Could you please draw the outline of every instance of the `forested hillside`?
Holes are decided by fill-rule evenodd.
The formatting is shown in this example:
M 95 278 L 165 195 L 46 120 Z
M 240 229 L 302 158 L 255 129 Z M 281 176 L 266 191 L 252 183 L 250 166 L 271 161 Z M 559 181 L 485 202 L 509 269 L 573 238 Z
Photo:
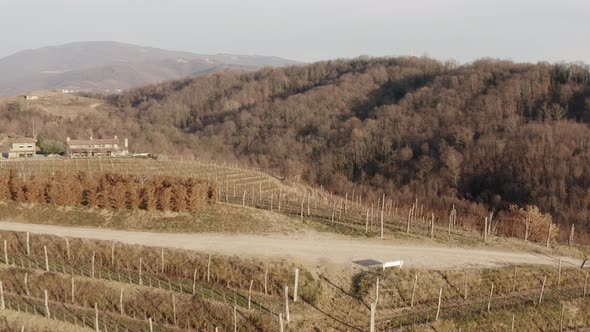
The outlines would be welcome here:
M 357 58 L 246 73 L 225 72 L 204 77 L 170 82 L 129 91 L 113 101 L 120 110 L 114 113 L 82 117 L 71 123 L 39 113 L 36 119 L 44 125 L 40 132 L 50 138 L 85 135 L 91 129 L 95 136 L 127 132 L 137 150 L 245 161 L 254 166 L 278 171 L 288 177 L 297 178 L 341 192 L 356 190 L 368 195 L 385 192 L 392 197 L 412 201 L 416 196 L 445 205 L 469 201 L 474 209 L 507 209 L 510 204 L 535 204 L 562 223 L 590 226 L 590 75 L 586 66 L 575 64 L 516 64 L 508 61 L 482 60 L 463 66 L 424 58 L 396 58 L 374 59 Z M 4 106 L 0 130 L 10 132 L 27 131 L 27 117 Z

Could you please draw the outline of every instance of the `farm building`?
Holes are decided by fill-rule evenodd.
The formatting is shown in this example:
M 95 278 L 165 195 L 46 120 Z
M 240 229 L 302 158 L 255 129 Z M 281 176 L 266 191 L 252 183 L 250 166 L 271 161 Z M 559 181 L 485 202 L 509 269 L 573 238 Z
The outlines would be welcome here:
M 66 143 L 67 155 L 71 158 L 96 157 L 113 157 L 128 156 L 128 139 L 125 138 L 122 145 L 117 136 L 111 139 L 95 139 L 91 137 L 87 140 L 73 140 L 68 137 Z
M 26 100 L 37 100 L 38 98 L 38 96 L 30 95 L 25 95 L 24 98 Z
M 3 157 L 11 159 L 24 158 L 31 158 L 35 156 L 37 147 L 36 146 L 37 140 L 33 138 L 23 137 L 15 138 L 9 140 L 9 146 L 0 147 L 0 152 Z

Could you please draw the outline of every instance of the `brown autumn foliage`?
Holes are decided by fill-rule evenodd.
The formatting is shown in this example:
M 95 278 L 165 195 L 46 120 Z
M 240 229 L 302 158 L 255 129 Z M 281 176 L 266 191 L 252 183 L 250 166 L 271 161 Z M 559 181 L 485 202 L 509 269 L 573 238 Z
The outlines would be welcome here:
M 508 211 L 504 213 L 499 217 L 497 229 L 499 233 L 508 235 L 520 238 L 524 238 L 528 223 L 528 241 L 545 243 L 547 240 L 548 231 L 551 224 L 551 232 L 550 241 L 554 242 L 558 235 L 558 225 L 554 224 L 551 215 L 546 213 L 542 213 L 539 208 L 533 205 L 528 205 L 523 208 L 515 205 L 511 205 Z
M 177 177 L 155 177 L 148 179 L 141 179 L 135 176 L 108 173 L 91 176 L 87 173 L 83 172 L 68 175 L 58 172 L 53 175 L 34 175 L 22 181 L 16 171 L 12 171 L 7 175 L 0 176 L 0 184 L 6 184 L 0 192 L 0 200 L 11 200 L 19 202 L 46 203 L 64 206 L 79 206 L 124 209 L 169 210 L 181 212 L 186 211 L 197 211 L 206 205 L 215 203 L 216 197 L 208 194 L 215 190 L 204 180 L 192 178 L 188 179 Z
M 590 72 L 584 64 L 515 63 L 508 61 L 484 59 L 463 65 L 426 58 L 399 57 L 395 58 L 362 58 L 321 62 L 307 65 L 263 69 L 252 73 L 224 72 L 203 77 L 163 83 L 129 91 L 111 100 L 119 108 L 119 112 L 84 115 L 77 119 L 59 118 L 34 108 L 27 111 L 10 109 L 7 105 L 0 105 L 0 132 L 19 134 L 28 132 L 32 120 L 41 125 L 41 134 L 50 139 L 86 136 L 88 130 L 104 137 L 125 132 L 135 149 L 140 151 L 236 161 L 277 172 L 291 179 L 300 179 L 343 194 L 354 190 L 368 200 L 376 201 L 382 193 L 399 202 L 411 203 L 416 197 L 433 204 L 432 209 L 447 209 L 453 204 L 464 214 L 473 212 L 482 217 L 490 210 L 509 211 L 510 205 L 536 205 L 560 224 L 575 223 L 579 229 L 590 226 Z

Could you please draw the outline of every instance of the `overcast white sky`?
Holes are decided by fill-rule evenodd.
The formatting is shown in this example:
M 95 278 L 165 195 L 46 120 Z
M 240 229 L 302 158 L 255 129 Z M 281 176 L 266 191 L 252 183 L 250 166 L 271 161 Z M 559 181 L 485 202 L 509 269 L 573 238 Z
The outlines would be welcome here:
M 590 62 L 590 45 L 588 37 L 590 30 L 590 0 L 319 0 L 25 0 L 0 0 L 0 58 L 21 50 L 76 41 L 110 40 L 196 53 L 229 53 L 274 55 L 304 61 L 363 55 L 426 55 L 442 59 L 454 59 L 464 62 L 483 57 L 503 58 L 518 61 L 579 61 Z

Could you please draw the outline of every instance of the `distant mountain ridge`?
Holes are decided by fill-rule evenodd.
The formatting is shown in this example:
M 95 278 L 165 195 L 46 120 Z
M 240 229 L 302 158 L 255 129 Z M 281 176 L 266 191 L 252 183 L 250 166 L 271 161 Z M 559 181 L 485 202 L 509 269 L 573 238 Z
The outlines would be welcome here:
M 125 89 L 188 76 L 195 76 L 230 69 L 252 70 L 268 66 L 278 67 L 298 63 L 291 60 L 270 56 L 221 54 L 207 55 L 161 49 L 107 41 L 98 41 L 94 42 L 76 42 L 62 45 L 43 47 L 38 49 L 21 51 L 0 60 L 0 95 L 13 95 L 35 90 L 60 89 L 99 91 Z

